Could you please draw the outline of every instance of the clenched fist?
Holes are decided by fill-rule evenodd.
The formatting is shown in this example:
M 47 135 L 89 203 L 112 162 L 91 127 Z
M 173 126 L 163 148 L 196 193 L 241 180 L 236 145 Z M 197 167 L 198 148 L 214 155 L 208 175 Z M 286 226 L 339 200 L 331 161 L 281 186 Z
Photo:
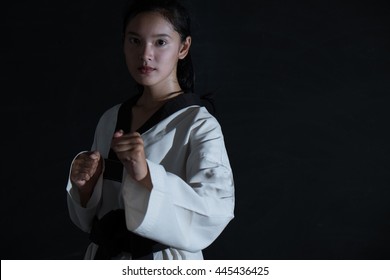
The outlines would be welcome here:
M 79 154 L 74 161 L 72 165 L 70 176 L 72 183 L 78 187 L 80 191 L 92 191 L 102 171 L 102 161 L 100 153 L 97 151 L 92 152 L 87 152 Z
M 128 174 L 136 181 L 140 182 L 144 186 L 150 190 L 152 187 L 150 176 L 144 150 L 144 143 L 141 135 L 137 132 L 130 133 L 126 134 L 121 130 L 116 132 L 115 133 L 112 142 L 111 147 L 116 154 L 118 158 L 124 166 Z

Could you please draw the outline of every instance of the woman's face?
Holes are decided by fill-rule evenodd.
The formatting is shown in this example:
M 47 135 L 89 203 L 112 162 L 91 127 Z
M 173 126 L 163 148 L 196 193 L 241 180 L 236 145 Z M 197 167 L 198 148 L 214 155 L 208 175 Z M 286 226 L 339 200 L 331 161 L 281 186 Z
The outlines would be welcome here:
M 126 28 L 124 36 L 124 52 L 127 66 L 132 77 L 140 84 L 147 87 L 161 86 L 164 87 L 171 87 L 174 83 L 178 84 L 177 79 L 177 63 L 179 59 L 183 59 L 188 53 L 191 42 L 190 37 L 183 43 L 178 32 L 174 30 L 173 26 L 162 16 L 158 13 L 154 12 L 147 12 L 145 13 L 140 13 L 129 22 Z

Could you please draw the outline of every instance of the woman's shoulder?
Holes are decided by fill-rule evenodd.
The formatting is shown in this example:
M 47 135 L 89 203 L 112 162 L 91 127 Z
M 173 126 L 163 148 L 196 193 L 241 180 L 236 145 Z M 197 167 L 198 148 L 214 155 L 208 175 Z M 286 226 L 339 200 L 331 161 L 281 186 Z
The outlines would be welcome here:
M 214 115 L 211 113 L 209 111 L 205 106 L 195 106 L 191 108 L 193 114 L 195 119 L 206 119 L 212 121 L 217 121 Z
M 118 112 L 121 105 L 121 103 L 113 106 L 108 109 L 102 114 L 100 118 L 99 123 L 107 121 L 111 121 L 117 117 Z
M 128 109 L 129 105 L 131 107 L 136 101 L 139 97 L 140 95 L 138 94 L 136 94 L 121 103 L 118 103 L 114 105 L 108 109 L 101 115 L 100 120 L 101 121 L 112 121 L 112 119 L 116 119 L 119 111 L 122 106 L 126 106 L 125 107 L 124 109 Z
M 190 117 L 189 120 L 192 124 L 191 123 L 192 130 L 195 129 L 217 129 L 215 128 L 221 129 L 220 124 L 216 117 L 212 114 L 210 113 L 206 107 L 202 106 L 195 106 L 188 108 L 188 113 Z

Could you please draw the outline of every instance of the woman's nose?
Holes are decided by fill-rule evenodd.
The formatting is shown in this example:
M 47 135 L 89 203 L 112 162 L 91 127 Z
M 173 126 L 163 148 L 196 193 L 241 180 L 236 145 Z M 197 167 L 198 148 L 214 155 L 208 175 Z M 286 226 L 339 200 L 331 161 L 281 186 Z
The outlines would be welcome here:
M 153 50 L 151 45 L 149 44 L 144 44 L 144 45 L 141 50 L 140 57 L 141 60 L 146 61 L 151 61 L 153 57 Z

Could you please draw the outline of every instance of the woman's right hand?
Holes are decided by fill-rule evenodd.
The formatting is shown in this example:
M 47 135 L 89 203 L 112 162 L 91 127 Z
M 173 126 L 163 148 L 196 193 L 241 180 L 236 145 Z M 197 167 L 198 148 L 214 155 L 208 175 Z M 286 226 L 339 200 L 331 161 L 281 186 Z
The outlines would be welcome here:
M 91 192 L 96 184 L 99 177 L 102 171 L 102 161 L 100 153 L 97 150 L 92 152 L 87 152 L 79 154 L 74 161 L 71 168 L 70 177 L 71 182 L 76 186 L 77 186 L 80 192 Z

